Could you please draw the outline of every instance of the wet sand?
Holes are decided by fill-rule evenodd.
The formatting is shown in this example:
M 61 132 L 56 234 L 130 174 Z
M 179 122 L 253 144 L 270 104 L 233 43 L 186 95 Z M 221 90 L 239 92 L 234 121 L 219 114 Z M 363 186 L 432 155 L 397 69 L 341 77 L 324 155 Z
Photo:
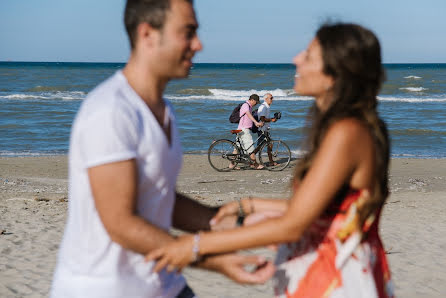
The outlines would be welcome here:
M 0 297 L 46 297 L 50 286 L 58 248 L 65 224 L 67 208 L 67 156 L 49 157 L 26 157 L 0 158 L 0 233 Z M 444 297 L 446 293 L 446 159 L 393 159 L 390 184 L 392 193 L 384 208 L 380 229 L 391 267 L 396 295 L 400 297 Z M 178 190 L 205 204 L 218 205 L 247 195 L 278 198 L 289 196 L 289 186 L 292 175 L 292 167 L 280 172 L 271 172 L 264 170 L 243 170 L 226 173 L 218 173 L 209 166 L 205 155 L 187 155 L 184 161 L 184 166 L 178 181 Z M 271 282 L 257 286 L 240 286 L 219 274 L 195 269 L 186 269 L 185 275 L 190 285 L 200 297 L 272 297 Z M 273 253 L 264 249 L 246 252 L 260 253 L 273 258 Z

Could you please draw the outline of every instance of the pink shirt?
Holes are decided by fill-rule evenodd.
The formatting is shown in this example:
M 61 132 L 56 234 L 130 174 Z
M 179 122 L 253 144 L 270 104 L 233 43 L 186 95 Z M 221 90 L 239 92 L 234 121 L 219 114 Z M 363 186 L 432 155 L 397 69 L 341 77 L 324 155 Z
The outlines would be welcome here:
M 246 101 L 242 106 L 240 109 L 240 116 L 241 116 L 239 124 L 237 129 L 242 129 L 251 128 L 253 124 L 253 122 L 248 116 L 246 113 L 249 111 L 250 112 L 252 112 L 252 108 L 248 101 Z

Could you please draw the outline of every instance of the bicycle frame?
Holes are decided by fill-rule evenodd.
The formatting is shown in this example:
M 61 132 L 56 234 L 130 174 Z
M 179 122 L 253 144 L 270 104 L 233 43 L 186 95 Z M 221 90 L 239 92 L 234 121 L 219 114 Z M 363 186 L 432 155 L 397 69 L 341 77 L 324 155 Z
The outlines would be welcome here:
M 235 142 L 240 152 L 240 155 L 246 157 L 250 155 L 246 152 L 248 152 L 250 148 L 254 146 L 255 142 L 256 144 L 260 138 L 264 137 L 260 143 L 255 147 L 252 153 L 256 155 L 261 148 L 262 148 L 265 143 L 270 143 L 271 139 L 269 132 L 269 128 L 268 131 L 261 131 L 262 133 L 253 143 L 252 145 L 245 149 L 243 147 L 238 133 L 236 136 L 236 140 Z

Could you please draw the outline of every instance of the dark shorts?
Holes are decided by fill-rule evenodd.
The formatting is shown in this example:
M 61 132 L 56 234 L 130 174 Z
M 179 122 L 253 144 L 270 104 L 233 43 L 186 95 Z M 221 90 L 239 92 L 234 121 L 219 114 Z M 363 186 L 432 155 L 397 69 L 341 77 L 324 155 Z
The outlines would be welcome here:
M 182 290 L 176 297 L 177 298 L 195 298 L 197 297 L 192 290 L 187 284 Z
M 264 139 L 265 137 L 265 135 L 259 130 L 257 133 L 259 138 L 257 142 L 257 146 L 259 146 Z

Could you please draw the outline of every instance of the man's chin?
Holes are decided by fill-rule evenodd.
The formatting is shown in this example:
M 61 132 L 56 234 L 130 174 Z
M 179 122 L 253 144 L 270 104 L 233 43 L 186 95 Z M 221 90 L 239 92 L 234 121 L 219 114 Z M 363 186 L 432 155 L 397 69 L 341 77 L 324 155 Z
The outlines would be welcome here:
M 187 78 L 190 72 L 190 67 L 189 67 L 186 69 L 178 70 L 175 74 L 175 75 L 171 77 L 174 79 L 178 79 Z

